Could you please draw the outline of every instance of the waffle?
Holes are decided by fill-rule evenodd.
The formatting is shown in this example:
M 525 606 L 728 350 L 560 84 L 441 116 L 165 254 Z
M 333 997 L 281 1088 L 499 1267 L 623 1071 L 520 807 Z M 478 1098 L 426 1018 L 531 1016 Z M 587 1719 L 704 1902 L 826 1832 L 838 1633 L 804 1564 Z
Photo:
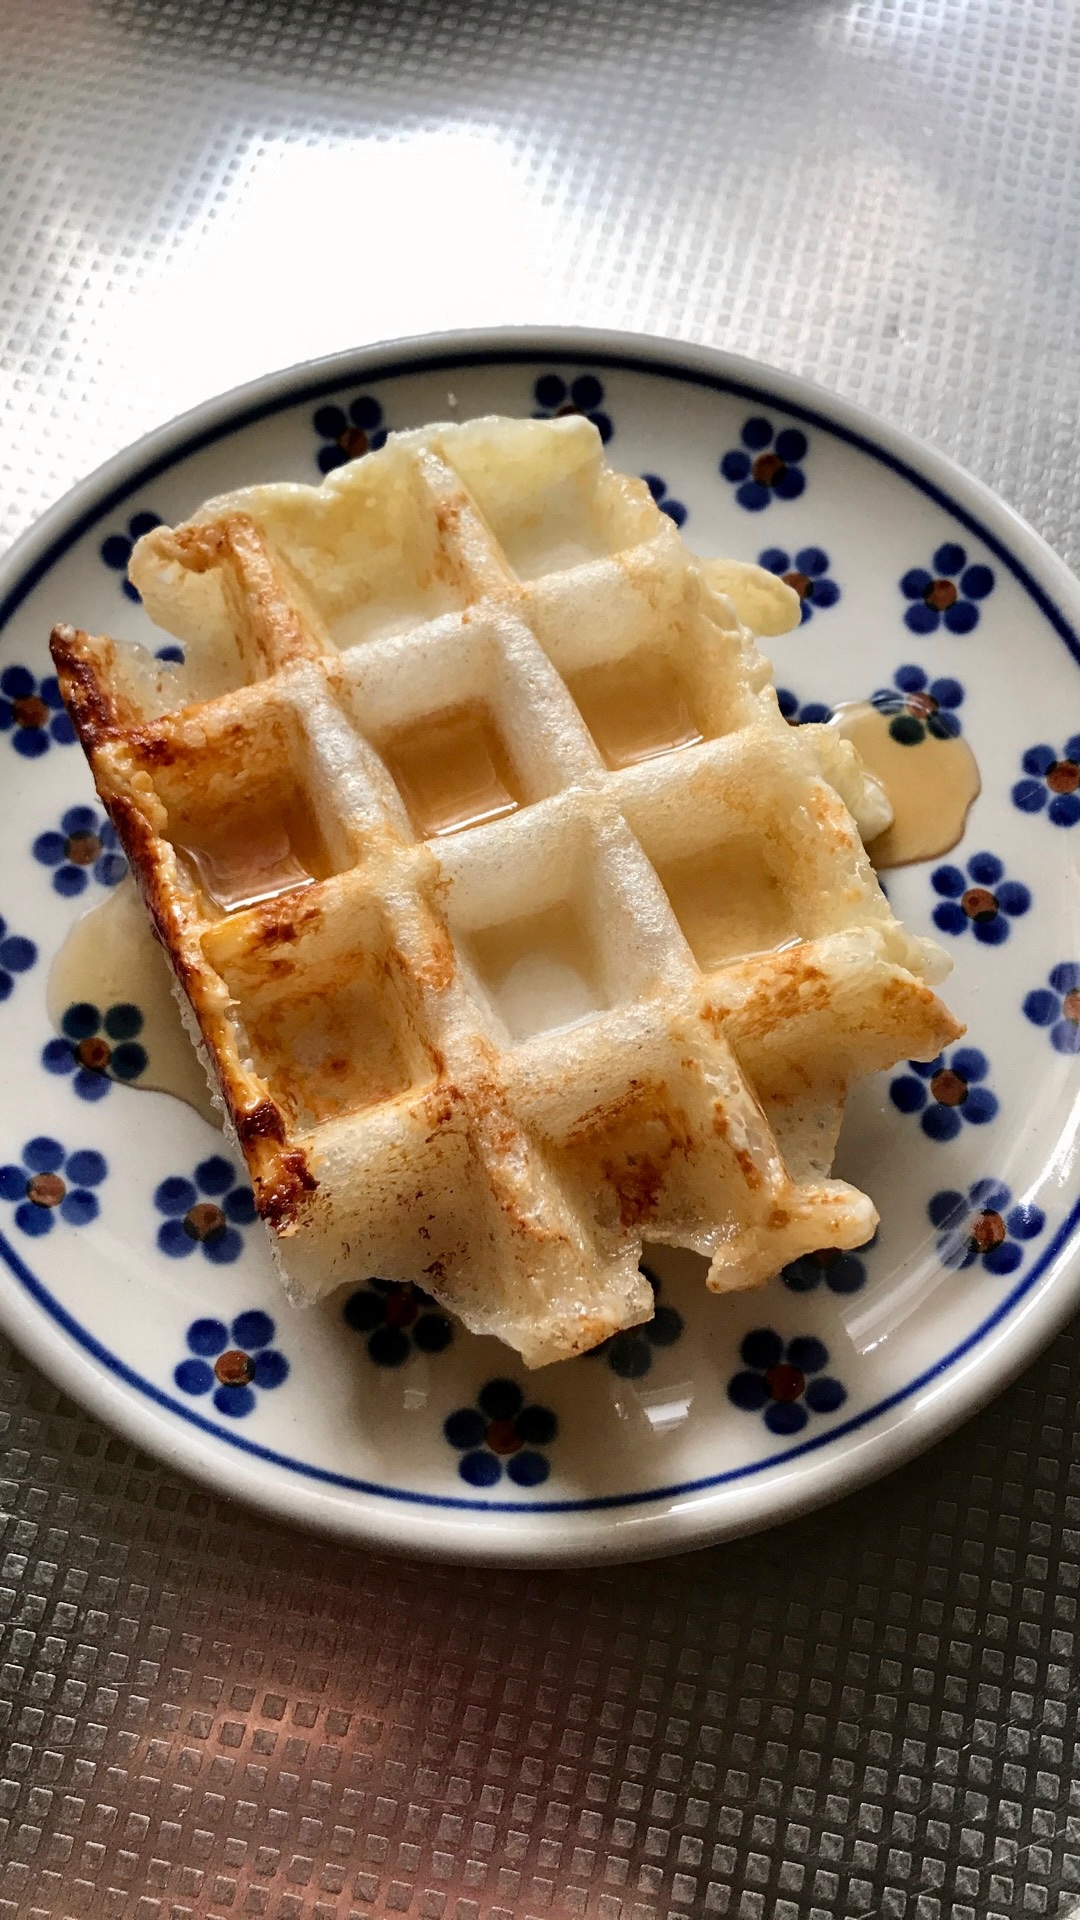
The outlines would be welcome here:
M 741 610 L 760 632 L 793 624 L 799 606 L 788 588 L 757 568 L 696 560 L 642 483 L 606 469 L 595 428 L 570 416 L 556 421 L 482 420 L 403 433 L 321 484 L 261 486 L 213 500 L 178 530 L 158 527 L 137 544 L 130 571 L 152 618 L 184 644 L 185 664 L 165 666 L 138 646 L 60 626 L 51 641 L 64 698 L 173 968 L 183 1014 L 252 1182 L 289 1297 L 307 1303 L 368 1272 L 423 1287 L 476 1332 L 497 1335 L 533 1366 L 576 1354 L 652 1315 L 653 1293 L 638 1267 L 643 1237 L 703 1253 L 714 1291 L 757 1285 L 801 1253 L 865 1243 L 878 1218 L 868 1197 L 828 1174 L 851 1083 L 904 1057 L 930 1059 L 961 1030 L 927 984 L 948 969 L 943 954 L 896 922 L 859 840 L 888 823 L 888 807 L 849 746 L 822 728 L 788 728 Z

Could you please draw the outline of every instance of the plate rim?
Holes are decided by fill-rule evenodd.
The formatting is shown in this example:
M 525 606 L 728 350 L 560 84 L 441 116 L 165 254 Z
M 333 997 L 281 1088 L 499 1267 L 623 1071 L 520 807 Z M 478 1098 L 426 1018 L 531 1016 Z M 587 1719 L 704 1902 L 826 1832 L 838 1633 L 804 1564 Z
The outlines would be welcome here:
M 59 1314 L 33 1298 L 49 1291 L 0 1235 L 5 1265 L 31 1277 L 34 1287 L 0 1287 L 0 1323 L 43 1372 L 116 1431 L 218 1492 L 309 1530 L 416 1556 L 486 1565 L 584 1565 L 653 1557 L 707 1545 L 778 1524 L 854 1491 L 933 1445 L 1005 1388 L 1033 1360 L 1074 1311 L 1080 1294 L 1077 1201 L 1032 1271 L 959 1346 L 834 1438 L 856 1441 L 831 1453 L 808 1442 L 766 1462 L 744 1481 L 654 1490 L 568 1510 L 548 1503 L 412 1502 L 407 1489 L 324 1491 L 311 1470 L 251 1457 L 234 1436 L 212 1425 L 186 1424 L 180 1448 L 174 1416 L 123 1376 L 125 1368 L 56 1301 Z M 1080 665 L 1080 642 L 1057 597 L 1080 608 L 1080 585 L 1048 542 L 1005 501 L 943 451 L 804 376 L 712 346 L 614 329 L 542 326 L 468 329 L 390 340 L 294 363 L 217 394 L 147 432 L 79 480 L 0 556 L 0 630 L 56 561 L 108 512 L 176 461 L 269 415 L 333 393 L 356 381 L 477 364 L 545 359 L 650 370 L 758 401 L 769 398 L 879 459 L 961 521 L 1010 569 Z M 573 1538 L 559 1536 L 555 1516 L 579 1521 Z M 482 1530 L 468 1528 L 473 1513 L 486 1516 Z M 902 1401 L 906 1409 L 896 1422 L 887 1417 Z M 771 1512 L 760 1512 L 768 1486 Z

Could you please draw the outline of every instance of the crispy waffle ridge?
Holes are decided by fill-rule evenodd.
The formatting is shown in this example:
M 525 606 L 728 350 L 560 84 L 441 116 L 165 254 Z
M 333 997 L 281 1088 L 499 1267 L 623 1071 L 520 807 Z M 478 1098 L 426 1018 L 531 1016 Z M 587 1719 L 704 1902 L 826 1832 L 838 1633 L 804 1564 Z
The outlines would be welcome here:
M 60 626 L 51 643 L 64 697 L 175 974 L 181 1008 L 246 1163 L 289 1296 L 303 1303 L 368 1273 L 423 1286 L 474 1330 L 499 1336 L 535 1365 L 576 1354 L 652 1314 L 652 1291 L 638 1267 L 643 1237 L 704 1253 L 714 1291 L 754 1286 L 806 1251 L 863 1244 L 878 1218 L 868 1197 L 827 1175 L 851 1083 L 904 1057 L 932 1058 L 960 1029 L 928 985 L 948 965 L 933 943 L 910 937 L 893 916 L 859 840 L 889 818 L 852 749 L 824 728 L 788 728 L 749 630 L 780 632 L 798 613 L 791 591 L 757 569 L 696 560 L 642 483 L 608 470 L 593 426 L 572 417 L 548 422 L 490 419 L 403 433 L 314 486 L 270 484 L 218 498 L 176 530 L 159 527 L 139 541 L 130 571 L 152 618 L 184 643 L 185 663 L 165 666 L 138 646 Z M 446 746 L 446 726 L 480 729 L 516 807 L 482 824 L 424 838 L 403 765 L 423 784 Z M 609 765 L 585 723 L 622 725 L 635 688 L 659 724 L 672 688 L 701 740 L 627 765 Z M 225 911 L 232 888 L 272 896 Z

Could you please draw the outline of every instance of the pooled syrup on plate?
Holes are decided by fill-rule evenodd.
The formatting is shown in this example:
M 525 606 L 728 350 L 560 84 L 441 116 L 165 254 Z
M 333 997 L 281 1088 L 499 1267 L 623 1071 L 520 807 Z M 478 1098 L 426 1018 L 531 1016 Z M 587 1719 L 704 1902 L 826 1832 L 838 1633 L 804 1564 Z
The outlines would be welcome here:
M 869 844 L 868 851 L 876 869 L 889 868 L 938 858 L 957 844 L 963 833 L 968 812 L 981 789 L 979 769 L 972 750 L 962 735 L 932 724 L 938 708 L 928 695 L 904 694 L 901 710 L 889 712 L 869 701 L 850 702 L 836 707 L 829 725 L 856 747 L 867 771 L 880 782 L 893 808 L 894 823 Z
M 51 965 L 46 992 L 48 1014 L 58 1032 L 64 1033 L 64 1017 L 72 1007 L 91 1007 L 101 1012 L 103 1033 L 75 1044 L 80 1064 L 107 1073 L 111 1054 L 107 1020 L 110 1011 L 135 1009 L 142 1019 L 136 1036 L 147 1062 L 127 1084 L 166 1092 L 186 1101 L 217 1127 L 221 1124 L 210 1097 L 205 1074 L 183 1023 L 171 986 L 171 971 L 130 874 L 99 904 L 77 920 Z M 130 1010 L 122 1024 L 127 1031 L 133 1027 Z

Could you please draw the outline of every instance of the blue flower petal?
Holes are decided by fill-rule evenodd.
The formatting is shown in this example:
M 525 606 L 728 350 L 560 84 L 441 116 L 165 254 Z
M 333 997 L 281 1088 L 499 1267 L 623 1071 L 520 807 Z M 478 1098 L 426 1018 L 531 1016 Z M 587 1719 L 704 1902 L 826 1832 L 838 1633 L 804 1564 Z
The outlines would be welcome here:
M 465 1454 L 459 1462 L 458 1469 L 460 1476 L 471 1485 L 480 1488 L 494 1485 L 500 1479 L 502 1470 L 500 1461 L 488 1451 L 477 1451 Z
M 210 1317 L 203 1317 L 192 1322 L 187 1331 L 186 1339 L 188 1346 L 193 1353 L 204 1357 L 217 1355 L 226 1349 L 228 1342 L 228 1328 L 223 1321 Z
M 951 1229 L 959 1224 L 968 1214 L 968 1204 L 964 1195 L 955 1190 L 940 1190 L 932 1196 L 927 1206 L 927 1212 L 933 1226 L 939 1230 Z
M 917 1112 L 925 1106 L 927 1099 L 927 1092 L 920 1080 L 907 1075 L 896 1078 L 891 1082 L 889 1091 L 892 1102 L 900 1112 L 907 1114 Z
M 1080 818 L 1080 793 L 1067 793 L 1065 794 L 1055 794 L 1050 801 L 1048 809 L 1048 817 L 1056 825 L 1067 827 L 1075 825 Z
M 961 1047 L 956 1049 L 949 1064 L 954 1071 L 970 1083 L 984 1079 L 989 1071 L 989 1060 L 979 1049 L 972 1047 Z
M 736 1374 L 728 1384 L 728 1396 L 734 1406 L 744 1411 L 756 1412 L 766 1405 L 770 1397 L 763 1378 L 759 1373 L 746 1371 Z
M 84 1149 L 73 1152 L 68 1158 L 65 1170 L 69 1177 L 80 1186 L 94 1186 L 100 1184 L 107 1174 L 107 1163 L 104 1156 L 98 1150 Z
M 812 1336 L 798 1336 L 789 1341 L 784 1357 L 787 1362 L 805 1374 L 818 1373 L 828 1363 L 828 1350 L 820 1340 Z
M 1022 1262 L 1023 1254 L 1021 1249 L 1014 1240 L 1007 1239 L 997 1246 L 989 1248 L 983 1253 L 983 1265 L 990 1272 L 998 1276 L 1004 1276 L 1016 1270 Z
M 765 1371 L 779 1363 L 783 1356 L 783 1343 L 778 1333 L 770 1328 L 761 1328 L 750 1331 L 740 1344 L 740 1356 L 747 1366 Z
M 833 1377 L 826 1376 L 809 1382 L 805 1391 L 805 1399 L 808 1406 L 816 1413 L 823 1414 L 834 1412 L 846 1401 L 847 1393 L 841 1382 Z
M 746 480 L 751 471 L 751 462 L 749 456 L 741 450 L 733 449 L 726 453 L 720 461 L 720 472 L 723 478 L 733 484 Z
M 483 1442 L 486 1431 L 486 1421 L 476 1408 L 460 1408 L 446 1417 L 443 1428 L 444 1436 L 450 1445 L 462 1451 L 479 1446 Z
M 240 1256 L 243 1250 L 243 1241 L 241 1235 L 233 1227 L 227 1227 L 222 1231 L 213 1235 L 200 1243 L 205 1257 L 211 1264 L 218 1266 L 234 1263 Z
M 1020 1203 L 1009 1212 L 1006 1222 L 1009 1232 L 1018 1239 L 1027 1240 L 1037 1237 L 1044 1229 L 1046 1222 L 1043 1210 L 1032 1204 Z
M 198 1164 L 195 1170 L 195 1180 L 198 1187 L 206 1194 L 217 1195 L 224 1194 L 233 1183 L 235 1176 L 229 1161 L 224 1156 L 214 1155 Z
M 790 1436 L 802 1430 L 806 1425 L 809 1417 L 804 1406 L 797 1402 L 775 1402 L 768 1407 L 764 1414 L 765 1425 L 771 1432 L 779 1436 Z
M 213 1370 L 205 1361 L 197 1359 L 185 1359 L 178 1363 L 174 1370 L 173 1378 L 177 1386 L 183 1391 L 191 1395 L 200 1395 L 207 1392 L 213 1384 L 214 1378 Z
M 213 1403 L 218 1412 L 230 1418 L 242 1418 L 252 1411 L 256 1404 L 256 1397 L 250 1386 L 242 1385 L 219 1385 L 213 1393 Z
M 996 1095 L 988 1088 L 977 1086 L 970 1089 L 967 1100 L 964 1104 L 964 1117 L 972 1124 L 979 1125 L 988 1123 L 995 1117 L 998 1111 L 999 1103 Z
M 1044 989 L 1037 989 L 1028 993 L 1023 1002 L 1023 1013 L 1034 1024 L 1041 1027 L 1048 1027 L 1057 1017 L 1060 1010 L 1060 1002 L 1058 996 Z
M 524 1450 L 509 1459 L 506 1467 L 507 1475 L 515 1484 L 525 1487 L 533 1487 L 546 1481 L 550 1473 L 550 1465 L 544 1456 L 531 1450 Z
M 1011 797 L 1015 806 L 1020 810 L 1027 813 L 1035 813 L 1044 809 L 1048 797 L 1046 788 L 1040 781 L 1033 779 L 1025 779 L 1014 784 L 1011 790 Z
M 23 1155 L 26 1167 L 33 1173 L 57 1173 L 64 1164 L 65 1154 L 62 1145 L 51 1136 L 36 1136 L 27 1143 Z
M 940 621 L 940 615 L 937 610 L 920 602 L 916 602 L 907 608 L 903 616 L 905 624 L 910 631 L 920 636 L 924 636 L 936 631 Z
M 960 591 L 971 600 L 978 600 L 984 598 L 992 591 L 994 584 L 994 576 L 991 569 L 984 565 L 974 565 L 964 571 L 960 580 Z
M 271 1316 L 262 1310 L 253 1309 L 242 1312 L 232 1322 L 230 1332 L 232 1341 L 239 1347 L 248 1350 L 267 1346 L 274 1336 L 275 1324 Z
M 966 886 L 965 876 L 959 867 L 949 864 L 936 867 L 931 876 L 931 883 L 936 893 L 951 899 L 957 899 L 964 893 Z
M 26 1200 L 16 1208 L 14 1219 L 19 1228 L 30 1237 L 41 1237 L 52 1231 L 54 1224 L 52 1208 L 41 1206 L 30 1200 Z
M 754 480 L 748 480 L 738 487 L 735 497 L 739 505 L 748 511 L 754 512 L 761 511 L 769 505 L 771 495 L 768 487 Z
M 745 446 L 755 451 L 760 451 L 769 445 L 773 436 L 773 430 L 769 419 L 756 415 L 745 422 L 741 431 L 741 438 Z
M 966 553 L 962 546 L 954 542 L 945 542 L 935 551 L 932 562 L 937 574 L 951 577 L 959 574 L 966 562 Z
M 1076 963 L 1060 963 L 1051 970 L 1048 976 L 1050 985 L 1059 994 L 1067 994 L 1080 988 L 1080 966 Z
M 285 1356 L 276 1349 L 266 1349 L 254 1356 L 253 1377 L 254 1384 L 262 1389 L 271 1390 L 281 1385 L 289 1374 L 289 1364 Z
M 187 1178 L 180 1176 L 171 1176 L 160 1182 L 153 1196 L 155 1206 L 159 1212 L 169 1216 L 182 1215 L 195 1205 L 198 1197 L 194 1184 Z
M 922 1113 L 920 1123 L 924 1132 L 932 1139 L 944 1142 L 953 1140 L 961 1130 L 961 1117 L 956 1109 L 934 1103 Z

